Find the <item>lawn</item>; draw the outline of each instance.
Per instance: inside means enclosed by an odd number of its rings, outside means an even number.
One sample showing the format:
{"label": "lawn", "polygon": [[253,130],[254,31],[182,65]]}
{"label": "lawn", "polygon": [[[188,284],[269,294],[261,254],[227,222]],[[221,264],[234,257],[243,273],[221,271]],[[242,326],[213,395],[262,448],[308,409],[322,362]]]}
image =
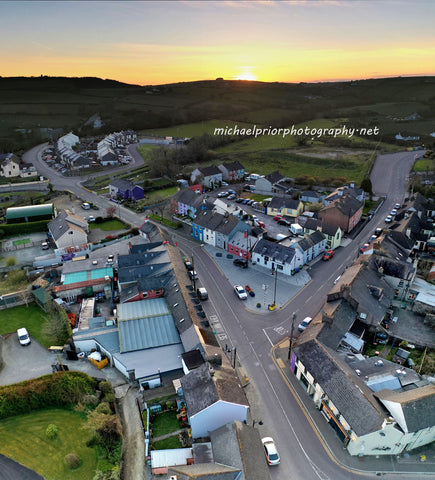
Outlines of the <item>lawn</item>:
{"label": "lawn", "polygon": [[31,337],[32,337],[44,346],[48,348],[52,344],[42,333],[42,329],[45,319],[46,313],[41,310],[34,302],[28,306],[19,306],[3,310],[0,310],[0,334],[6,334],[16,332],[17,329],[24,326],[28,331]]}
{"label": "lawn", "polygon": [[178,420],[177,420],[175,411],[168,411],[170,412],[165,412],[157,414],[155,418],[152,421],[153,438],[156,438],[163,435],[176,431],[180,429],[180,425]]}
{"label": "lawn", "polygon": [[420,159],[416,161],[414,165],[413,170],[417,172],[422,172],[431,171],[435,170],[435,160],[433,159]]}
{"label": "lawn", "polygon": [[121,221],[117,219],[113,219],[111,220],[107,220],[102,223],[98,223],[98,224],[94,222],[90,223],[89,225],[91,229],[99,229],[104,231],[108,231],[123,230],[128,228],[128,226]]}
{"label": "lawn", "polygon": [[181,443],[177,435],[170,437],[153,443],[152,446],[153,444],[154,449],[158,450],[171,449],[181,448]]}
{"label": "lawn", "polygon": [[[86,442],[91,436],[82,428],[85,422],[81,414],[71,411],[59,409],[50,409],[33,412],[27,415],[21,415],[5,419],[0,422],[0,453],[5,455],[35,471],[41,475],[47,480],[91,480],[94,476],[97,465],[97,455],[95,450],[86,446]],[[77,470],[69,470],[64,464],[64,456],[72,452],[76,453],[83,462]],[[48,439],[45,433],[47,426],[53,423],[58,427],[58,436],[53,440]]]}
{"label": "lawn", "polygon": [[30,243],[30,239],[28,238],[24,239],[21,239],[13,241],[13,244],[14,246],[23,245]]}

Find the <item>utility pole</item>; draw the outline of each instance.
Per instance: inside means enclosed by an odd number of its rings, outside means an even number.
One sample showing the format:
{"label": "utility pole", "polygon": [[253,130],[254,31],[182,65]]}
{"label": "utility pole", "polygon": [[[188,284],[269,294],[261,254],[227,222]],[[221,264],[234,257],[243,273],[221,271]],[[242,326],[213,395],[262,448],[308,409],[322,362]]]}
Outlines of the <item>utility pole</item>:
{"label": "utility pole", "polygon": [[193,288],[193,292],[196,292],[196,286],[195,271],[194,260],[194,256],[192,252],[192,272]]}
{"label": "utility pole", "polygon": [[294,324],[296,317],[296,312],[293,312],[292,315],[291,329],[289,343],[288,359],[290,360],[291,359],[293,343]]}

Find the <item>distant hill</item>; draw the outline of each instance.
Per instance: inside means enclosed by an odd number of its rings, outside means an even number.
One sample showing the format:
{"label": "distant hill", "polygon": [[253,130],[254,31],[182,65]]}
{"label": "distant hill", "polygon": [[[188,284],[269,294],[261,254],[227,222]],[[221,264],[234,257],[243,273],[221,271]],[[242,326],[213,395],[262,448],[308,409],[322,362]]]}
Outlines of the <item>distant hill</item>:
{"label": "distant hill", "polygon": [[435,115],[435,77],[403,77],[339,82],[294,84],[238,81],[219,79],[154,86],[140,86],[92,77],[76,78],[42,76],[38,77],[14,77],[0,78],[0,151],[14,151],[21,147],[25,148],[47,138],[48,129],[73,130],[83,135],[92,132],[91,126],[83,126],[92,115],[99,114],[104,124],[100,133],[127,128],[138,130],[166,127],[215,119],[227,120],[280,127],[318,119],[341,119],[354,125],[365,126],[379,126],[382,130],[384,138],[393,140],[395,134],[425,136],[433,131]]}

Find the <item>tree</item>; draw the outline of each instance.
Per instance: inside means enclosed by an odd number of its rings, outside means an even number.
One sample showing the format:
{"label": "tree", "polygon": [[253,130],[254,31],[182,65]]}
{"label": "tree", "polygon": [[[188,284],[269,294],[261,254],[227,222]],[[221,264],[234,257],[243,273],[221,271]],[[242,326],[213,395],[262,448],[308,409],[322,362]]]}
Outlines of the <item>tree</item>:
{"label": "tree", "polygon": [[106,211],[107,217],[112,218],[115,216],[116,211],[116,207],[114,206],[109,206]]}
{"label": "tree", "polygon": [[7,267],[11,267],[17,265],[17,261],[15,257],[8,257],[6,261],[6,265]]}
{"label": "tree", "polygon": [[370,197],[373,195],[372,188],[372,183],[369,177],[365,177],[362,181],[361,183],[361,187],[365,192],[369,193]]}
{"label": "tree", "polygon": [[49,337],[53,344],[58,344],[63,345],[68,339],[71,335],[71,330],[69,321],[68,317],[66,313],[63,309],[59,310],[55,307],[54,302],[50,301],[47,305],[47,314],[45,317],[45,321],[42,328],[42,332]]}

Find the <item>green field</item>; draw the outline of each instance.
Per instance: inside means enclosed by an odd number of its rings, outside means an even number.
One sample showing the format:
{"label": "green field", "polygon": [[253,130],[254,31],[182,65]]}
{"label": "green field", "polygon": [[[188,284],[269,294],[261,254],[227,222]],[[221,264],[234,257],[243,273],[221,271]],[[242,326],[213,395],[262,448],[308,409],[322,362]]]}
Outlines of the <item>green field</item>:
{"label": "green field", "polygon": [[201,122],[180,125],[150,130],[146,130],[140,133],[145,135],[164,136],[169,136],[183,138],[189,138],[203,135],[204,134],[213,135],[216,128],[234,127],[236,125],[248,128],[252,125],[230,120],[216,120],[201,121]]}
{"label": "green field", "polygon": [[435,169],[435,160],[433,159],[420,159],[415,162],[413,169],[414,171],[419,172],[434,171]]}
{"label": "green field", "polygon": [[[97,455],[94,449],[86,446],[86,442],[91,436],[82,428],[85,422],[81,414],[71,411],[59,409],[50,409],[48,410],[35,411],[29,414],[12,417],[0,421],[0,453],[9,457],[42,475],[47,480],[91,480],[94,476],[97,465]],[[82,461],[81,466],[73,471],[64,466],[64,456],[72,452],[76,453]],[[45,431],[49,424],[55,424],[58,429],[58,436],[53,441],[47,438]]]}
{"label": "green field", "polygon": [[45,337],[42,333],[42,329],[45,319],[46,314],[34,303],[27,305],[19,306],[3,310],[0,310],[0,334],[14,333],[18,328],[25,327],[28,331],[31,337],[32,337],[44,346],[48,348],[51,345],[50,340]]}

